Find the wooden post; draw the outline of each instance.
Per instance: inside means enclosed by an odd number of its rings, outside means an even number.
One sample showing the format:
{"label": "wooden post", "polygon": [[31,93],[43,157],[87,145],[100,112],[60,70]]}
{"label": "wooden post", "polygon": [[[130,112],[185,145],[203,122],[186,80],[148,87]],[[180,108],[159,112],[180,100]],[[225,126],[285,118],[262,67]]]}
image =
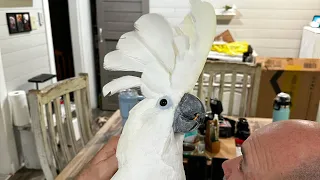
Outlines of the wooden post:
{"label": "wooden post", "polygon": [[248,97],[247,94],[248,90],[247,92],[248,88],[248,75],[249,74],[245,73],[243,75],[244,80],[243,78],[242,89],[241,93],[242,91],[242,93],[240,105],[240,114],[239,112],[240,117],[244,117],[245,116],[246,98]]}
{"label": "wooden post", "polygon": [[237,72],[234,71],[232,74],[231,86],[229,99],[228,110],[228,115],[231,116],[233,115],[233,108],[234,102],[235,88],[236,82]]}
{"label": "wooden post", "polygon": [[56,170],[53,164],[53,156],[50,150],[49,146],[48,137],[44,121],[44,117],[43,110],[42,106],[39,106],[38,101],[38,94],[37,96],[38,91],[34,90],[35,91],[30,91],[28,95],[28,99],[30,106],[30,111],[32,123],[32,129],[34,133],[37,149],[37,151],[39,155],[41,166],[47,180],[54,180],[54,178],[57,174],[56,175]]}
{"label": "wooden post", "polygon": [[[254,117],[256,115],[257,105],[259,93],[260,84],[261,74],[262,73],[261,70],[262,70],[261,65],[262,64],[258,63],[256,68],[255,71],[253,84],[252,91],[252,97],[250,107],[250,117]],[[251,77],[252,79],[252,76]]]}

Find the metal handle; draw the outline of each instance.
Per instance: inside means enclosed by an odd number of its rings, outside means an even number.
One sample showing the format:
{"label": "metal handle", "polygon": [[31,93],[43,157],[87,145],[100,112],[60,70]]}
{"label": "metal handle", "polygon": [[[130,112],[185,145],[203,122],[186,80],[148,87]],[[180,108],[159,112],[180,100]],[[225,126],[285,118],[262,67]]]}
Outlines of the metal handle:
{"label": "metal handle", "polygon": [[100,43],[103,43],[104,42],[102,34],[103,30],[102,28],[99,28],[99,39]]}

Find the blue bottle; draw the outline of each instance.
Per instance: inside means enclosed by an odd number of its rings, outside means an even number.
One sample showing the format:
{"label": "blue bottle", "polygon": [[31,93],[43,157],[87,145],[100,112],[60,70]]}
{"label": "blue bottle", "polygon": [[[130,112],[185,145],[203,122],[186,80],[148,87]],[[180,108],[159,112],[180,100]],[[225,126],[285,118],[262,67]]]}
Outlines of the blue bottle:
{"label": "blue bottle", "polygon": [[283,120],[288,120],[290,116],[291,98],[289,94],[281,92],[281,93],[278,94],[274,100],[273,109],[273,122],[275,122]]}
{"label": "blue bottle", "polygon": [[129,111],[140,101],[144,99],[144,97],[139,95],[137,91],[133,89],[128,89],[120,92],[118,97],[119,99],[120,112],[121,114],[123,126],[124,126],[126,121],[127,121],[129,115]]}

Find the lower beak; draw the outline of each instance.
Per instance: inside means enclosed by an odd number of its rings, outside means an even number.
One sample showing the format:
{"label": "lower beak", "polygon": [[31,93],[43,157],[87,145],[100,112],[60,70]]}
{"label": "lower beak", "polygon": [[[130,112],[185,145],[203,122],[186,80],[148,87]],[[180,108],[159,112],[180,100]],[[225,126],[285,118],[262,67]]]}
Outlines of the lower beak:
{"label": "lower beak", "polygon": [[195,96],[191,94],[187,93],[185,93],[178,105],[174,115],[173,129],[175,133],[185,133],[193,131],[197,129],[200,125],[204,123],[205,117],[205,110],[203,105],[201,101]]}

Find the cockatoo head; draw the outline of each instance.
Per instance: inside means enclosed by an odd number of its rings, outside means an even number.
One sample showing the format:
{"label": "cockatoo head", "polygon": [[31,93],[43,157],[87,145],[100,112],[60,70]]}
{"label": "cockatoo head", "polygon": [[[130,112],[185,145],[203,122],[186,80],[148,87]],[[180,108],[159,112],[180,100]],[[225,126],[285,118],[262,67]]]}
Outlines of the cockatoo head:
{"label": "cockatoo head", "polygon": [[[142,72],[141,77],[125,76],[114,80],[104,86],[103,91],[104,95],[112,94],[128,88],[140,87],[142,92],[146,99],[141,102],[130,112],[129,120],[132,115],[132,111],[140,111],[141,118],[144,120],[149,113],[153,117],[147,117],[151,121],[157,121],[162,118],[168,118],[168,124],[173,128],[174,132],[188,132],[197,128],[204,119],[205,110],[200,100],[196,97],[190,94],[196,83],[203,68],[214,38],[216,25],[216,18],[214,9],[211,4],[197,0],[190,0],[191,6],[191,12],[186,16],[181,24],[172,27],[164,17],[158,14],[146,14],[136,21],[134,26],[136,30],[124,34],[119,40],[116,51],[111,52],[105,56],[104,68],[108,70],[119,71],[131,71]],[[136,119],[135,121],[141,121]]]}

